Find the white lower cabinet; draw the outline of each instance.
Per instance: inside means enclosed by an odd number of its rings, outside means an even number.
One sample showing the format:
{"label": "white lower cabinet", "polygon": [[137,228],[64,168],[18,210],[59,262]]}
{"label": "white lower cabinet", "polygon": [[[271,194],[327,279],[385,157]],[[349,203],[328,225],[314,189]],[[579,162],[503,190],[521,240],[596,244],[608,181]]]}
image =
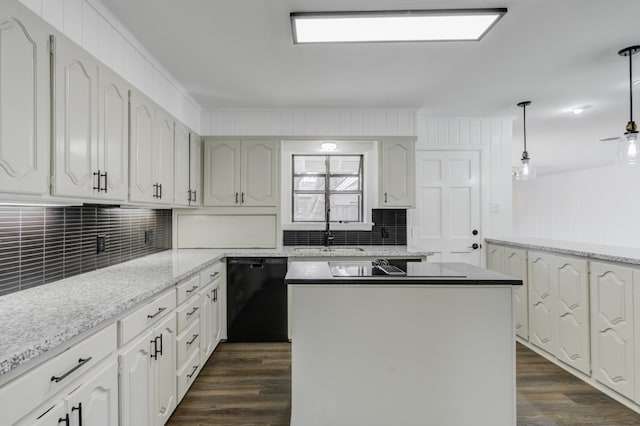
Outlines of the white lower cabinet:
{"label": "white lower cabinet", "polygon": [[528,267],[530,330],[529,334],[531,343],[539,347],[552,354],[555,352],[554,323],[554,303],[552,299],[552,285],[553,267],[552,265],[554,256],[544,253],[529,252]]}
{"label": "white lower cabinet", "polygon": [[176,319],[175,314],[171,313],[155,328],[144,333],[120,351],[120,362],[121,376],[120,391],[121,413],[121,424],[134,426],[155,425],[163,425],[168,419],[176,406],[176,385],[175,376],[176,354]]}
{"label": "white lower cabinet", "polygon": [[[630,399],[636,398],[635,391],[635,369],[640,367],[640,362],[634,348],[634,325],[633,270],[630,268],[612,264],[597,262],[591,262],[591,304],[593,371],[593,376],[596,380]],[[640,325],[635,319],[635,328]]]}
{"label": "white lower cabinet", "polygon": [[206,362],[217,346],[220,340],[220,315],[221,311],[219,306],[220,302],[220,286],[218,280],[214,285],[207,288],[200,293],[201,307],[201,316],[200,327],[202,339],[201,342],[201,358],[203,363]]}

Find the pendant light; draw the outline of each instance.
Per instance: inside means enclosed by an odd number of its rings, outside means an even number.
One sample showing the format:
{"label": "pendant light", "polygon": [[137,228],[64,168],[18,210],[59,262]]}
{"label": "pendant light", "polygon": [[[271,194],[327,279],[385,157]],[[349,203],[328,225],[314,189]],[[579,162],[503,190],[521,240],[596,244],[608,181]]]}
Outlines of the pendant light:
{"label": "pendant light", "polygon": [[531,101],[518,102],[517,106],[523,108],[523,143],[524,147],[521,160],[521,164],[514,173],[514,178],[517,180],[523,180],[534,179],[536,176],[536,170],[535,165],[531,163],[531,160],[527,151],[526,126],[526,107],[531,104]]}
{"label": "pendant light", "polygon": [[629,58],[629,102],[630,116],[629,121],[626,126],[626,130],[622,137],[617,140],[617,162],[623,164],[633,164],[640,163],[640,148],[638,145],[638,133],[637,126],[633,119],[633,85],[632,62],[632,56],[640,51],[640,46],[636,45],[620,50],[618,54]]}

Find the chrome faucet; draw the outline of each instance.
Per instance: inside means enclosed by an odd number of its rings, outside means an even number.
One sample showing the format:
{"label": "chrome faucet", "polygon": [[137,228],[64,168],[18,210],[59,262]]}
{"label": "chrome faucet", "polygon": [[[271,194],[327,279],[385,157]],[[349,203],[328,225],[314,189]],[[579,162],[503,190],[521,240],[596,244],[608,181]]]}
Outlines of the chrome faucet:
{"label": "chrome faucet", "polygon": [[325,238],[324,243],[325,247],[329,247],[334,240],[334,237],[330,229],[330,207],[328,207],[326,211],[325,218]]}

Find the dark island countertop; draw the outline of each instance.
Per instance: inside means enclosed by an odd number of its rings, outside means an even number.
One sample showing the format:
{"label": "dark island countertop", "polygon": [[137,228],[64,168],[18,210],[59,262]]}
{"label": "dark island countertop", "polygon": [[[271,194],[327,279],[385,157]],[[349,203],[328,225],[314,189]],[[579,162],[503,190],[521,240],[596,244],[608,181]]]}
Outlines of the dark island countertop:
{"label": "dark island countertop", "polygon": [[[385,275],[363,276],[333,276],[328,262],[296,262],[290,264],[285,280],[285,284],[292,285],[306,285],[328,284],[332,285],[353,284],[367,285],[371,284],[382,285],[390,284],[419,285],[522,285],[522,281],[507,275],[495,272],[472,265],[463,263],[438,263],[420,262],[408,264],[408,276],[389,276]],[[348,265],[355,265],[359,263],[365,266],[367,262],[353,262]]]}

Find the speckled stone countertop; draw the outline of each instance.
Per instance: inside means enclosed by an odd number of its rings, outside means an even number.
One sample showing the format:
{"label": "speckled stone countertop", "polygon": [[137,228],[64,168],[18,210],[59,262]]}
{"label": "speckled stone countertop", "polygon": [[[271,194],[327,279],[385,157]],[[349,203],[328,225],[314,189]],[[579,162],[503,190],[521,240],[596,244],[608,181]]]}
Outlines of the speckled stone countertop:
{"label": "speckled stone countertop", "polygon": [[489,238],[484,241],[491,243],[533,250],[539,250],[582,257],[587,257],[593,259],[624,263],[640,265],[640,249],[636,248],[612,246],[575,242],[544,239],[516,237],[506,237],[502,238]]}
{"label": "speckled stone countertop", "polygon": [[263,257],[270,256],[303,258],[336,256],[343,257],[426,257],[429,253],[412,251],[405,246],[370,246],[361,251],[321,251],[322,248],[298,250],[289,247],[282,249],[191,249],[169,250],[127,262],[0,297],[0,378],[31,360],[116,317],[167,289],[203,268],[225,257]]}

